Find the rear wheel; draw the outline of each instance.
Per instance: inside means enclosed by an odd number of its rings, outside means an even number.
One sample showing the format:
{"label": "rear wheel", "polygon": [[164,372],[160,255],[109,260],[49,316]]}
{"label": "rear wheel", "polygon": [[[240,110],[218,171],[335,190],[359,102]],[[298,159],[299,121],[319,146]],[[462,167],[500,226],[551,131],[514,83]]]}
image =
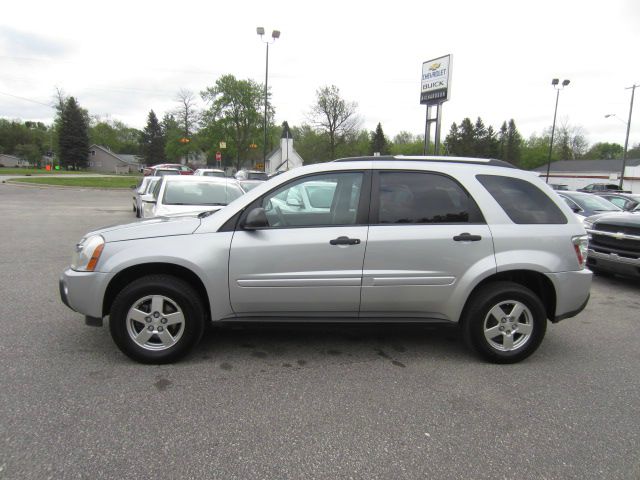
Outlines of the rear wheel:
{"label": "rear wheel", "polygon": [[484,286],[474,293],[463,313],[462,324],[463,335],[467,344],[486,359],[495,363],[514,363],[522,360],[532,354],[539,346],[546,332],[546,313],[542,302],[531,290],[518,284],[510,282],[496,282]]}
{"label": "rear wheel", "polygon": [[175,361],[187,354],[200,341],[204,328],[204,308],[198,294],[187,282],[169,275],[150,275],[136,280],[123,289],[116,297],[112,306],[109,323],[112,338],[121,351],[131,358],[144,363],[167,363]]}

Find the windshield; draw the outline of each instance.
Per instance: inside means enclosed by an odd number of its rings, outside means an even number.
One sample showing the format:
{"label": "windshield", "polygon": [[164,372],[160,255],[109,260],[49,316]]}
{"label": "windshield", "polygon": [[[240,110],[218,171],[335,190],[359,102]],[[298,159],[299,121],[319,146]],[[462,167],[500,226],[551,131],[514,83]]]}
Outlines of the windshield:
{"label": "windshield", "polygon": [[228,183],[198,182],[183,182],[177,181],[167,183],[163,199],[163,204],[168,205],[226,205],[242,195],[243,191],[236,185]]}
{"label": "windshield", "polygon": [[620,211],[621,209],[609,201],[601,197],[589,194],[573,197],[569,197],[577,203],[581,207],[586,210],[601,211]]}
{"label": "windshield", "polygon": [[209,171],[205,171],[201,173],[203,176],[218,177],[225,177],[225,173],[223,172]]}

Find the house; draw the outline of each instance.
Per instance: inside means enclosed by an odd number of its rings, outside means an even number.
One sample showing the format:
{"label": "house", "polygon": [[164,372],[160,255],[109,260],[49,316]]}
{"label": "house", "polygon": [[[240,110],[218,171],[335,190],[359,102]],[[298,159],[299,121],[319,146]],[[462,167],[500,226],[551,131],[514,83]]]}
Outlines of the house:
{"label": "house", "polygon": [[[619,183],[622,166],[622,159],[612,159],[610,160],[565,160],[552,162],[550,166],[548,183],[559,184],[565,184],[571,189],[579,189],[591,183]],[[640,159],[626,159],[623,188],[640,194]],[[547,165],[545,165],[532,169],[546,180]]]}
{"label": "house", "polygon": [[7,167],[26,167],[30,166],[29,162],[18,157],[12,155],[4,154],[0,153],[0,166]]}
{"label": "house", "polygon": [[137,173],[140,169],[140,162],[138,156],[127,154],[116,154],[106,147],[94,144],[89,147],[89,154],[87,166],[88,170],[103,173]]}
{"label": "house", "polygon": [[265,171],[270,173],[278,171],[286,171],[303,165],[303,158],[295,151],[293,144],[294,140],[291,134],[288,124],[285,122],[283,126],[283,130],[280,141],[279,147],[275,149],[266,156]]}

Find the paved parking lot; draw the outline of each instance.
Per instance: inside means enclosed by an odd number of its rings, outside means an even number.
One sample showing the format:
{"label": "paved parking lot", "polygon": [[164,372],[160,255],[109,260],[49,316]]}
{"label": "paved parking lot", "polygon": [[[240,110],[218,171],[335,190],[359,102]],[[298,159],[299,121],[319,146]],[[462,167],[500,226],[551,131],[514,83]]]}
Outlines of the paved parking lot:
{"label": "paved parking lot", "polygon": [[589,306],[580,316],[548,327],[547,336],[537,353],[521,364],[500,366],[488,364],[467,353],[453,328],[418,326],[287,326],[210,329],[194,354],[177,365],[145,366],[133,363],[115,348],[105,328],[84,327],[82,317],[66,308],[59,300],[57,278],[69,261],[72,247],[88,229],[133,220],[130,192],[24,187],[0,184],[0,361],[0,479],[141,478],[309,478],[640,479],[640,286],[637,281],[596,277]]}

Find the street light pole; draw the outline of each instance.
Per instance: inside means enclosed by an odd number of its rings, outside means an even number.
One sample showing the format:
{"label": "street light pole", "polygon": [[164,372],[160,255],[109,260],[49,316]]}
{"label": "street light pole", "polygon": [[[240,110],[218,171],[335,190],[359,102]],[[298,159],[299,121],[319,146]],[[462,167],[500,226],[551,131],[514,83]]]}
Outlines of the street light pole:
{"label": "street light pole", "polygon": [[552,127],[551,137],[548,156],[548,160],[546,178],[546,183],[548,183],[549,179],[551,159],[553,144],[555,128],[559,95],[560,91],[570,83],[570,80],[564,79],[561,87],[558,87],[559,79],[555,78],[552,81],[552,85],[556,91],[557,94],[556,97],[554,116]]}
{"label": "street light pole", "polygon": [[630,103],[629,114],[627,124],[626,135],[623,153],[623,159],[621,175],[619,184],[619,188],[622,189],[623,187],[624,176],[626,164],[627,151],[630,129],[632,114],[633,104],[634,100],[635,88],[639,86],[635,84],[627,89],[632,89],[632,93]]}
{"label": "street light pole", "polygon": [[276,30],[272,30],[272,40],[262,40],[262,38],[265,32],[263,27],[256,27],[257,34],[260,35],[262,41],[266,44],[266,55],[265,76],[264,99],[264,134],[263,157],[263,172],[266,168],[267,146],[267,120],[268,98],[268,75],[269,53],[269,45],[276,42],[274,41],[280,37],[280,31]]}

